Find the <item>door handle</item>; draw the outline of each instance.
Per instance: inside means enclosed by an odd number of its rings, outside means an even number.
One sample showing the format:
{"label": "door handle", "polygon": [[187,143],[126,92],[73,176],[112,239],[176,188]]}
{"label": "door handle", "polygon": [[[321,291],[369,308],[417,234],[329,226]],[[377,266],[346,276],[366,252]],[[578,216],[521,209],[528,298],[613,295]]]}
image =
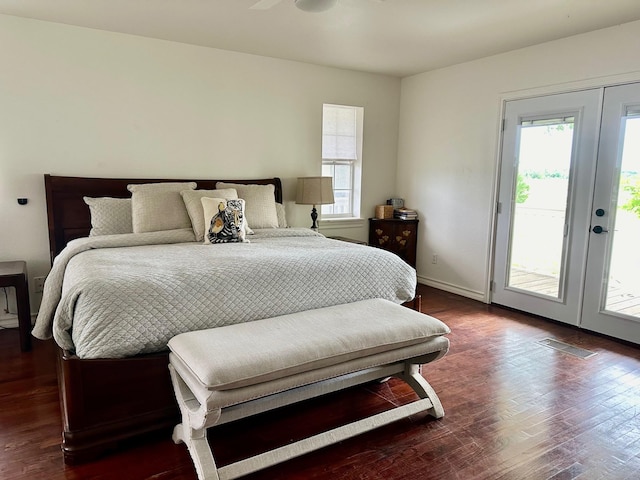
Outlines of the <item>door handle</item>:
{"label": "door handle", "polygon": [[598,234],[605,233],[609,233],[607,232],[609,231],[601,226],[597,225],[592,228],[592,232]]}

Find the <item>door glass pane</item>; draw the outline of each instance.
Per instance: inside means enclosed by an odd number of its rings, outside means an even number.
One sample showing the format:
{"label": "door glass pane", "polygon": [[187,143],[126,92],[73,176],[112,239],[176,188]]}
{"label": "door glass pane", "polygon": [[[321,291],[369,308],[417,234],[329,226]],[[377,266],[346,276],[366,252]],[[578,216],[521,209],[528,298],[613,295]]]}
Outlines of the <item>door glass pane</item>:
{"label": "door glass pane", "polygon": [[562,291],[564,268],[566,228],[568,214],[569,183],[574,132],[574,117],[563,117],[520,122],[514,194],[508,270],[507,286],[546,296],[562,299]]}
{"label": "door glass pane", "polygon": [[621,140],[621,159],[620,176],[617,201],[611,204],[617,207],[615,212],[611,212],[615,226],[609,226],[609,235],[612,235],[607,293],[606,298],[606,310],[640,318],[640,277],[638,273],[640,265],[640,198],[640,116],[623,117],[622,130],[625,134]]}

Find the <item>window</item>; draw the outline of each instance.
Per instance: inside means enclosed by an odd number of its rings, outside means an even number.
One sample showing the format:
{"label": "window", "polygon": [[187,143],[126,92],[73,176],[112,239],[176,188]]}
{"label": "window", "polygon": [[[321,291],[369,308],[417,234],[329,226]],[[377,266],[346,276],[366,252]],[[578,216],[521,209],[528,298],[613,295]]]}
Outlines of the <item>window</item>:
{"label": "window", "polygon": [[363,108],[361,107],[323,104],[322,156],[322,176],[332,176],[335,203],[330,205],[323,205],[321,210],[323,218],[351,218],[360,216],[360,187],[361,181]]}

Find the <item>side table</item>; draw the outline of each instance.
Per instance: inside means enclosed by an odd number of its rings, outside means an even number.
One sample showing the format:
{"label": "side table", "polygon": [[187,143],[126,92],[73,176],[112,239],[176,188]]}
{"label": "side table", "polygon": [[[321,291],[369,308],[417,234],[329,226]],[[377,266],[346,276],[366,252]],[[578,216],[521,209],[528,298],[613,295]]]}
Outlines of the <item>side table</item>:
{"label": "side table", "polygon": [[0,262],[0,288],[5,287],[14,287],[16,291],[16,298],[18,313],[20,344],[22,352],[31,350],[31,321],[30,306],[27,279],[26,261],[11,261],[9,262]]}
{"label": "side table", "polygon": [[418,220],[383,219],[369,218],[369,245],[390,251],[398,255],[410,265],[415,268],[416,264],[417,237],[418,231]]}

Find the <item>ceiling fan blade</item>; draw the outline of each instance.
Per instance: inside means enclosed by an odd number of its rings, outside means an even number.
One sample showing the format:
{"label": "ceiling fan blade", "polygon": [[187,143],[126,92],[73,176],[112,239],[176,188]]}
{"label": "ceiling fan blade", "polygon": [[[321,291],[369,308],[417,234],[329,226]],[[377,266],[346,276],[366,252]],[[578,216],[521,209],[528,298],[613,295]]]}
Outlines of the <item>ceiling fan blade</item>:
{"label": "ceiling fan blade", "polygon": [[266,10],[271,8],[282,1],[283,0],[260,0],[252,6],[251,5],[250,9],[262,10]]}

